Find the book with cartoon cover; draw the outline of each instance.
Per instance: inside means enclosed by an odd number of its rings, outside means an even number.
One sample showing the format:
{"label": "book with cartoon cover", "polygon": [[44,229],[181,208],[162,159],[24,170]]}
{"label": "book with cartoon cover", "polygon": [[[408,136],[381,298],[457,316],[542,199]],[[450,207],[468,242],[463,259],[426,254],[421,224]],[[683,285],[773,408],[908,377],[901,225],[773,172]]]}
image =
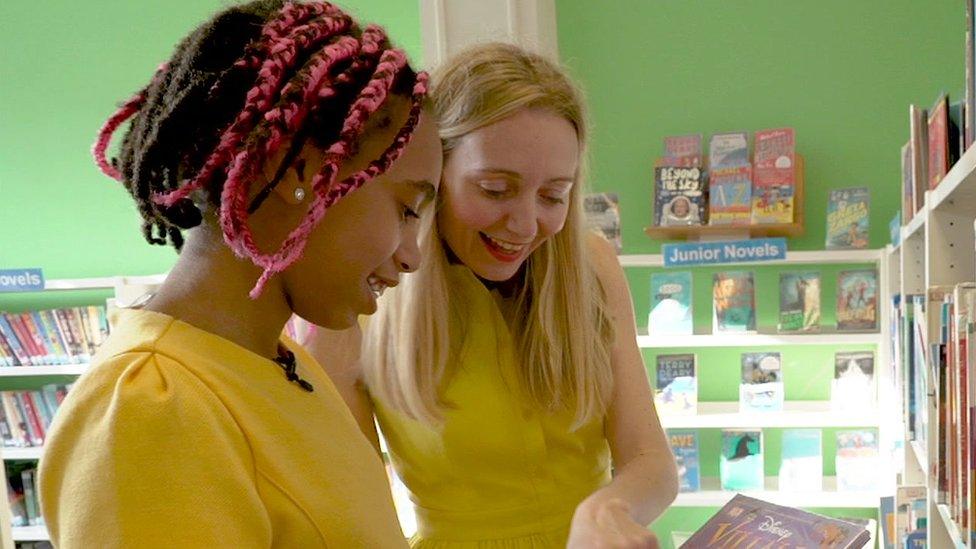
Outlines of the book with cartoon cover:
{"label": "book with cartoon cover", "polygon": [[728,271],[713,274],[713,332],[752,332],[756,330],[755,290],[753,273],[749,271]]}
{"label": "book with cartoon cover", "polygon": [[855,188],[835,189],[830,191],[828,199],[827,215],[826,249],[862,249],[867,247],[869,242],[869,220],[870,200],[869,189],[865,187],[853,187]]}
{"label": "book with cartoon cover", "polygon": [[873,269],[842,271],[838,273],[837,292],[837,330],[842,331],[872,331],[878,329],[877,312],[877,271]]}

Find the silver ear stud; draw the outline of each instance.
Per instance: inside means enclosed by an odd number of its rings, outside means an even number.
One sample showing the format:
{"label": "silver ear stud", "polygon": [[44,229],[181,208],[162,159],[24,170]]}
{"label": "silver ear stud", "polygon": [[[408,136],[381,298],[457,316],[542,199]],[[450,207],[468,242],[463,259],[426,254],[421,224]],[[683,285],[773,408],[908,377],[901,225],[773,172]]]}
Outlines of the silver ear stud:
{"label": "silver ear stud", "polygon": [[298,201],[300,202],[304,200],[305,196],[305,191],[302,187],[297,187],[294,191],[294,198]]}

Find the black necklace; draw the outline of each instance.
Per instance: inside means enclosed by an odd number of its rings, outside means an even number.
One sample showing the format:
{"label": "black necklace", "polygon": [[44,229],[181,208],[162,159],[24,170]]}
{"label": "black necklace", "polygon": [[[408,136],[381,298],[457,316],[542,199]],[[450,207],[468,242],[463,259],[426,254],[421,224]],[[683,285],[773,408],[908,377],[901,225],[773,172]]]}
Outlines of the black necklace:
{"label": "black necklace", "polygon": [[296,362],[294,353],[289,350],[279,348],[279,356],[273,359],[284,371],[288,381],[297,383],[303,389],[309,392],[313,392],[314,388],[307,380],[301,378],[296,371]]}

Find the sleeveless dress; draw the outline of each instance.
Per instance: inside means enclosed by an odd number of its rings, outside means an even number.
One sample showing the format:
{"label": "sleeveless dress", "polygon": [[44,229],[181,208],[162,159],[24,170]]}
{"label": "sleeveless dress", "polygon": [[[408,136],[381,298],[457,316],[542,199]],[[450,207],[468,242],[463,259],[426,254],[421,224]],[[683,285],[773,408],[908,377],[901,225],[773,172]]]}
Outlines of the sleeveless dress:
{"label": "sleeveless dress", "polygon": [[374,399],[377,419],[389,449],[392,464],[410,492],[417,516],[418,531],[410,543],[416,549],[564,548],[572,516],[578,503],[610,480],[610,455],[602,420],[593,421],[572,432],[572,413],[548,413],[532,408],[515,390],[517,362],[511,332],[489,290],[464,266],[450,266],[450,283],[455,296],[467,304],[458,348],[456,373],[445,389],[444,399],[454,406],[445,411],[445,423],[440,431],[414,420]]}

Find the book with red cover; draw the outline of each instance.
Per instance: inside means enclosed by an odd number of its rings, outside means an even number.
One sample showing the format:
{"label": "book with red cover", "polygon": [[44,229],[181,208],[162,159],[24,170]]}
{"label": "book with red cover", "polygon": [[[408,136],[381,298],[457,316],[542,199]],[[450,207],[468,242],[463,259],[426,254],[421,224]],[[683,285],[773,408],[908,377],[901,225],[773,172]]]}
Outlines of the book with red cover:
{"label": "book with red cover", "polygon": [[778,549],[794,548],[849,549],[859,549],[866,546],[870,539],[870,532],[862,526],[789,507],[785,507],[738,494],[682,545],[682,549],[716,548],[729,549],[744,549],[752,547],[774,547]]}
{"label": "book with red cover", "polygon": [[702,134],[690,134],[692,135],[666,136],[664,139],[664,156],[658,160],[655,166],[690,167],[702,167]]}
{"label": "book with red cover", "polygon": [[791,127],[756,131],[755,136],[753,171],[752,224],[770,223],[792,223],[794,219],[795,165],[795,132]]}
{"label": "book with red cover", "polygon": [[933,106],[929,113],[927,126],[928,146],[928,189],[935,189],[948,172],[949,166],[949,139],[948,130],[949,122],[948,95],[942,94]]}

